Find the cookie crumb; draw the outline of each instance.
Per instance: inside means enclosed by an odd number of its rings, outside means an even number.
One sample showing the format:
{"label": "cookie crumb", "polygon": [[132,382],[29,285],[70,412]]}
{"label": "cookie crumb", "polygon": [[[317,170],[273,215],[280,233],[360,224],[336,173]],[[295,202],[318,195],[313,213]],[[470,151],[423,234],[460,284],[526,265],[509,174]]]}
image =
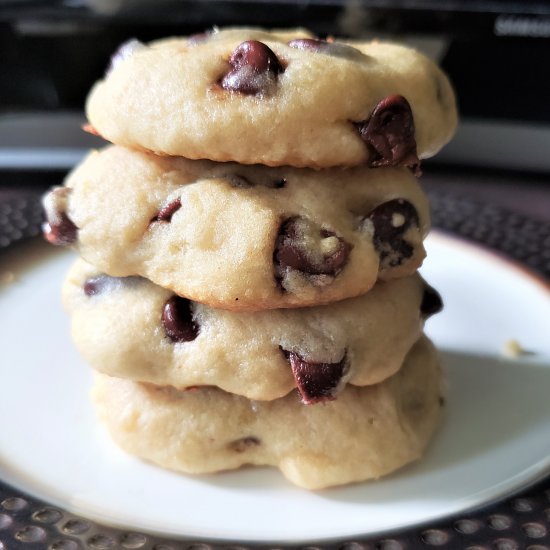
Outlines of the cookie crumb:
{"label": "cookie crumb", "polygon": [[503,356],[511,358],[515,358],[527,355],[531,355],[532,353],[522,347],[518,341],[514,339],[508,339],[504,344],[502,348],[501,352]]}

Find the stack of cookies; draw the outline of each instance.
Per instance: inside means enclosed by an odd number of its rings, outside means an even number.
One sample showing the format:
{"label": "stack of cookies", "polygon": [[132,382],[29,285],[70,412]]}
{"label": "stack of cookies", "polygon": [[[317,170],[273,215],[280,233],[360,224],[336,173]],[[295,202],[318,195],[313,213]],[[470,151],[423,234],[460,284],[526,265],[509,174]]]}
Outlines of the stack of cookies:
{"label": "stack of cookies", "polygon": [[117,443],[129,452],[171,469],[192,473],[211,472],[249,464],[277,466],[295,484],[312,489],[380,477],[420,457],[440,417],[441,377],[436,351],[423,334],[424,319],[441,309],[439,295],[416,273],[425,256],[423,242],[429,227],[429,205],[417,181],[420,159],[433,154],[451,138],[456,124],[455,100],[448,80],[432,62],[407,47],[372,42],[353,45],[315,39],[305,31],[269,32],[253,29],[233,29],[145,45],[131,40],[116,53],[104,80],[95,85],[86,104],[90,130],[116,144],[90,154],[69,176],[63,187],[53,189],[45,198],[47,239],[55,244],[74,245],[81,256],[66,278],[63,294],[78,349],[96,372],[94,395],[97,411]]}

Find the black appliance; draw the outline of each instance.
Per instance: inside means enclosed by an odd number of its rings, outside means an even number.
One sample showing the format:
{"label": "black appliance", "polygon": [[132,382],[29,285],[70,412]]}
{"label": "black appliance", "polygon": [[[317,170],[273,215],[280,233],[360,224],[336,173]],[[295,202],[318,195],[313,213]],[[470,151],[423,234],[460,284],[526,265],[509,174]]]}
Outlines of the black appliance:
{"label": "black appliance", "polygon": [[260,25],[268,27],[305,26],[322,35],[387,39],[407,42],[437,59],[450,76],[457,90],[462,120],[457,137],[437,158],[438,162],[543,172],[550,172],[550,1],[534,0],[349,0],[243,0],[239,1],[175,0],[4,0],[0,5],[0,168],[66,168],[72,166],[96,140],[80,131],[84,98],[92,83],[101,76],[111,54],[121,42],[131,37],[146,41],[159,37],[192,33],[217,25]]}

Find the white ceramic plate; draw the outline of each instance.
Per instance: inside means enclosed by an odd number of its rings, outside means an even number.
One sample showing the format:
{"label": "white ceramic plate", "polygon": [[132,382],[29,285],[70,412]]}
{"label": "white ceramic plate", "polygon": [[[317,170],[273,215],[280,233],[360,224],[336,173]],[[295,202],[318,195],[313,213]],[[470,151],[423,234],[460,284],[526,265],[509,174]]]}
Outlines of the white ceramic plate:
{"label": "white ceramic plate", "polygon": [[[189,477],[162,470],[119,452],[95,421],[88,397],[91,376],[70,342],[68,321],[59,304],[59,284],[74,256],[42,246],[16,249],[4,258],[0,271],[12,270],[17,280],[0,288],[0,479],[39,498],[99,522],[167,536],[252,541],[300,542],[364,536],[427,522],[484,504],[531,483],[550,470],[550,333],[550,294],[547,287],[524,271],[490,253],[457,240],[435,234],[428,239],[429,258],[422,273],[442,293],[446,303],[445,311],[428,322],[427,331],[442,349],[449,382],[448,416],[424,460],[380,481],[311,493],[292,487],[277,471],[265,468],[243,470],[216,475]],[[533,354],[516,359],[503,359],[501,349],[508,339],[514,339]]]}

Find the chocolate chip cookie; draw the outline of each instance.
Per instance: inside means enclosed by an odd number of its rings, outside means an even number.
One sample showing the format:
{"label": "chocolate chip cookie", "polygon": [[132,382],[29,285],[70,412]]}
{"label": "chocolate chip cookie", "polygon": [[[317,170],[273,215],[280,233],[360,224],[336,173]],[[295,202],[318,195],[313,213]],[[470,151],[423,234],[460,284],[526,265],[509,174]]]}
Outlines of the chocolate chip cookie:
{"label": "chocolate chip cookie", "polygon": [[378,42],[348,43],[317,39],[305,31],[273,33],[256,29],[229,29],[186,38],[164,40],[145,45],[137,41],[128,42],[116,53],[104,79],[94,85],[87,102],[87,114],[94,131],[116,144],[195,159],[205,159],[274,166],[287,165],[316,168],[365,164],[372,167],[401,165],[417,169],[419,159],[434,155],[451,137],[458,121],[453,91],[447,78],[435,64],[420,53],[402,46]]}
{"label": "chocolate chip cookie", "polygon": [[363,387],[348,385],[336,400],[315,406],[303,406],[296,391],[274,401],[253,401],[212,388],[206,387],[183,391],[96,374],[94,397],[99,416],[106,425],[116,443],[128,452],[164,467],[189,473],[204,473],[236,468],[244,464],[277,466],[292,483],[308,489],[316,489],[384,476],[421,456],[440,418],[441,376],[437,354],[427,339],[423,338],[413,348],[400,371],[380,384]]}
{"label": "chocolate chip cookie", "polygon": [[[441,308],[441,301],[436,292],[417,275],[379,283],[366,295],[324,306],[254,312],[234,312],[212,308],[180,297],[139,277],[112,278],[80,260],[70,270],[63,288],[63,301],[72,321],[72,335],[78,349],[93,368],[112,376],[180,388],[209,385],[252,399],[269,400],[281,397],[297,388],[304,403],[311,404],[336,398],[346,383],[362,386],[379,383],[399,369],[406,355],[421,333],[424,319]],[[439,309],[434,306],[435,295],[439,301]]]}
{"label": "chocolate chip cookie", "polygon": [[216,307],[228,309],[253,310],[319,305],[363,294],[379,279],[386,280],[409,275],[415,272],[425,256],[423,241],[429,226],[428,202],[415,177],[405,168],[370,169],[363,167],[319,171],[286,167],[274,168],[165,157],[113,146],[93,153],[68,177],[65,187],[55,188],[45,198],[46,213],[45,236],[55,244],[74,244],[84,259],[111,276],[141,275],[181,296]]}

